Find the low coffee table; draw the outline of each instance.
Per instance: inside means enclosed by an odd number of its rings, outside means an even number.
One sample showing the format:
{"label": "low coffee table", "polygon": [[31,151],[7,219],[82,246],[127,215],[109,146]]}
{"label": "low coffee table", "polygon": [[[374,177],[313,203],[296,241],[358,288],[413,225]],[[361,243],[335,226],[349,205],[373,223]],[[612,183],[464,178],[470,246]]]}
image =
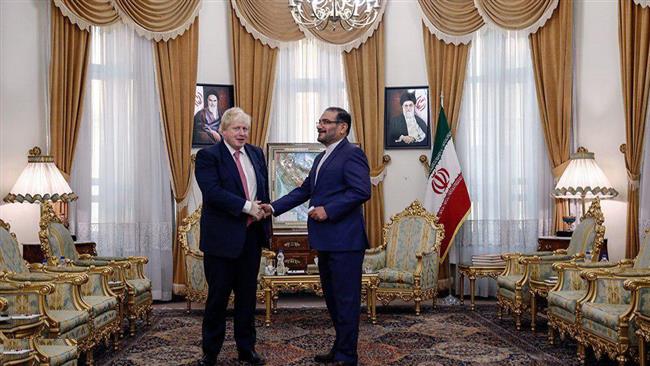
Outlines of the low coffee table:
{"label": "low coffee table", "polygon": [[475,309],[475,282],[477,278],[484,277],[488,277],[494,279],[505,270],[505,266],[496,266],[474,265],[470,262],[458,264],[459,277],[460,297],[461,304],[464,304],[464,277],[468,277],[470,284],[470,308],[473,312]]}
{"label": "low coffee table", "polygon": [[[320,276],[317,274],[290,274],[282,276],[272,275],[262,275],[260,282],[265,296],[266,315],[264,324],[268,327],[271,323],[271,313],[276,312],[278,299],[280,291],[286,291],[295,292],[305,290],[310,290],[322,296],[322,289],[320,281]],[[371,274],[362,274],[361,284],[365,291],[365,295],[369,318],[373,324],[376,324],[376,292],[379,282],[378,276],[375,272]]]}

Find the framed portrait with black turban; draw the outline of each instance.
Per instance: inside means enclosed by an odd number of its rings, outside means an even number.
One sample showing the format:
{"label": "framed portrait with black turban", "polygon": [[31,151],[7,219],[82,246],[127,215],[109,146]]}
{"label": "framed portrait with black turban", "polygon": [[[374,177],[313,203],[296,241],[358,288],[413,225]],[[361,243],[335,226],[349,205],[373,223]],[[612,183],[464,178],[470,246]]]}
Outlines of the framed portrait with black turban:
{"label": "framed portrait with black turban", "polygon": [[234,106],[234,94],[232,85],[202,84],[197,84],[195,93],[193,126],[192,141],[192,148],[200,148],[212,145],[221,141],[221,136],[219,130],[222,112]]}
{"label": "framed portrait with black turban", "polygon": [[424,86],[418,87],[387,87],[385,90],[385,114],[384,129],[385,149],[429,149],[431,146],[431,134],[429,112],[429,104],[428,87]]}

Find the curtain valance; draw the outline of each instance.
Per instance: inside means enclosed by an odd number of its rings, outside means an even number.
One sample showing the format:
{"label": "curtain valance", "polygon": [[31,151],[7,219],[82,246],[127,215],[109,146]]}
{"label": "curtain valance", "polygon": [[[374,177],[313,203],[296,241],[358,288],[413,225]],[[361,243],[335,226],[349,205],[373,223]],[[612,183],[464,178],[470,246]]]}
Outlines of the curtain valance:
{"label": "curtain valance", "polygon": [[650,0],[633,0],[636,5],[639,5],[645,8],[646,7],[650,6]]}
{"label": "curtain valance", "polygon": [[534,33],[549,20],[558,4],[559,0],[417,0],[423,21],[431,33],[446,43],[461,44],[468,44],[472,38],[472,34],[487,23],[508,30],[515,30],[528,34]]}
{"label": "curtain valance", "polygon": [[290,12],[288,0],[270,0],[266,1],[246,0],[230,0],[237,17],[248,33],[264,44],[275,49],[289,42],[297,41],[307,36],[316,38],[320,40],[341,47],[346,53],[358,47],[372,36],[382,20],[387,0],[381,1],[379,13],[375,22],[363,28],[346,31],[339,27],[335,30],[328,29],[322,31],[299,27],[295,22]]}
{"label": "curtain valance", "polygon": [[89,30],[90,26],[108,26],[120,20],[129,26],[135,29],[138,34],[150,40],[165,41],[175,38],[185,32],[192,24],[196,18],[200,9],[201,0],[54,0],[54,4],[59,8],[64,16],[83,30]]}

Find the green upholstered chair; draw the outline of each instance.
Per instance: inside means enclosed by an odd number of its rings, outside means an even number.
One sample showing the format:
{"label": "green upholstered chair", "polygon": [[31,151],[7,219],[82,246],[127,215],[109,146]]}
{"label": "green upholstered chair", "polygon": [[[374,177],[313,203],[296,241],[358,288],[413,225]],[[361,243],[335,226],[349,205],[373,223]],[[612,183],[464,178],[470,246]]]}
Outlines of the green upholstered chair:
{"label": "green upholstered chair", "polygon": [[415,312],[419,316],[421,301],[432,300],[434,307],[436,302],[439,263],[440,247],[444,234],[443,226],[438,223],[438,219],[434,214],[427,212],[419,201],[415,201],[403,211],[393,216],[383,227],[383,242],[381,246],[366,251],[363,268],[378,273],[379,283],[377,291],[377,299],[386,305],[396,298],[415,303]]}
{"label": "green upholstered chair", "polygon": [[[44,302],[38,311],[43,313],[49,338],[72,339],[78,342],[81,351],[87,352],[87,362],[92,363],[92,350],[99,344],[113,337],[115,349],[117,348],[122,319],[119,309],[119,297],[110,290],[108,280],[113,272],[111,267],[50,267],[37,264],[28,266],[21,258],[17,242],[8,224],[0,220],[0,266],[1,280],[5,285],[48,284],[54,287],[53,291],[44,295]],[[24,296],[2,294],[10,300],[10,309],[13,302],[18,306],[26,301]],[[26,314],[25,309],[16,308],[18,314]]]}
{"label": "green upholstered chair", "polygon": [[131,335],[135,335],[136,320],[141,317],[149,325],[149,318],[152,308],[152,294],[151,281],[144,274],[144,266],[149,260],[145,257],[105,257],[94,255],[77,253],[72,235],[57,216],[50,203],[43,203],[43,213],[41,217],[39,236],[42,249],[51,264],[57,263],[60,257],[64,257],[76,266],[88,267],[93,266],[108,266],[114,269],[113,278],[109,284],[112,290],[119,295],[124,291],[126,302],[126,316],[129,322],[129,330]]}
{"label": "green upholstered chair", "polygon": [[[0,330],[0,365],[30,365],[36,362],[41,365],[46,366],[77,366],[78,352],[75,341],[68,339],[43,339],[38,336],[39,327],[33,329],[34,333],[26,334],[27,338],[8,338],[6,334]],[[10,322],[15,314],[12,314],[7,311],[8,305],[8,300],[0,297],[0,325]],[[37,322],[43,323],[42,319],[38,318],[20,320],[26,324]]]}
{"label": "green upholstered chair", "polygon": [[588,210],[581,219],[573,233],[568,248],[557,250],[553,252],[507,253],[502,256],[506,263],[506,269],[503,274],[497,277],[497,298],[500,318],[505,310],[512,313],[515,319],[517,330],[521,329],[521,316],[530,306],[530,286],[537,284],[542,285],[556,273],[553,269],[553,265],[557,263],[568,262],[572,260],[583,259],[586,251],[592,251],[592,260],[597,262],[604,237],[605,229],[603,225],[604,220],[599,199],[595,199]]}
{"label": "green upholstered chair", "polygon": [[[190,312],[192,302],[196,302],[205,303],[208,292],[208,287],[205,275],[203,261],[203,252],[199,249],[200,229],[200,220],[202,207],[200,205],[193,213],[184,219],[178,230],[178,241],[182,248],[183,262],[186,267],[186,293],[187,311]],[[275,257],[275,253],[267,250],[263,250],[258,274],[257,297],[258,301],[264,302],[264,293],[259,280],[267,263]]]}
{"label": "green upholstered chair", "polygon": [[588,283],[587,295],[576,303],[576,316],[579,327],[577,337],[579,344],[579,356],[581,360],[585,360],[585,349],[592,348],[598,360],[605,355],[623,365],[631,357],[636,356],[637,348],[636,323],[633,318],[635,311],[641,313],[650,313],[650,290],[641,284],[650,280],[650,235],[647,229],[631,269],[628,262],[623,268],[602,269],[583,272],[582,276]]}
{"label": "green upholstered chair", "polygon": [[626,289],[632,291],[632,300],[634,304],[634,311],[633,320],[636,330],[635,334],[638,339],[638,348],[639,362],[640,366],[646,366],[649,358],[647,344],[650,340],[650,276],[644,278],[638,279],[627,280],[624,285]]}

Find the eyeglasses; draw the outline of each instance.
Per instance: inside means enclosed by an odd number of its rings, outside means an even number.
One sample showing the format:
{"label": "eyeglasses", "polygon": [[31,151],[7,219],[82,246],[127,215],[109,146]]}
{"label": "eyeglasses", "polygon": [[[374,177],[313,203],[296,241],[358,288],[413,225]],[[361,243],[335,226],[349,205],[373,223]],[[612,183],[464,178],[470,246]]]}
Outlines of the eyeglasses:
{"label": "eyeglasses", "polygon": [[317,126],[318,124],[323,125],[336,124],[340,122],[338,121],[325,119],[321,119],[316,122]]}

